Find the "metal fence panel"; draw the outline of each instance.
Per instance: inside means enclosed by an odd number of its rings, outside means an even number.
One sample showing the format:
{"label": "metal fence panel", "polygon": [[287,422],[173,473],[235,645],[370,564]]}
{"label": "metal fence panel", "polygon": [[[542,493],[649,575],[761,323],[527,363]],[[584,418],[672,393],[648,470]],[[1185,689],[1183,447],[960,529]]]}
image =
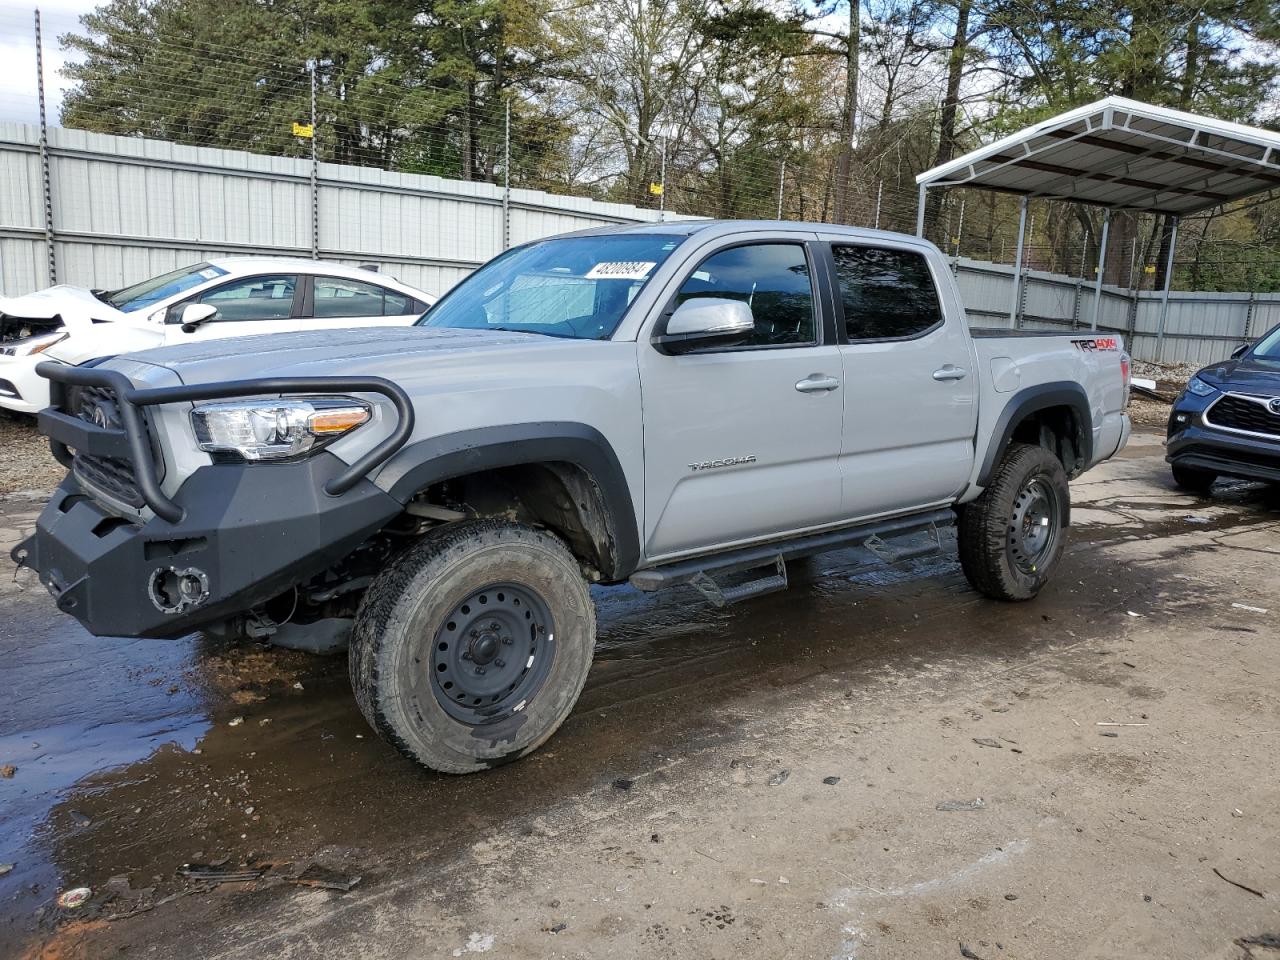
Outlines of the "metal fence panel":
{"label": "metal fence panel", "polygon": [[[55,254],[61,283],[114,288],[208,257],[245,254],[310,256],[313,206],[310,161],[55,128],[49,130]],[[604,224],[658,221],[659,211],[521,189],[511,189],[506,217],[501,186],[324,163],[318,165],[315,224],[321,258],[352,264],[372,264],[430,292],[440,293],[510,244]],[[1104,286],[1098,329],[1130,334],[1130,350],[1136,358],[1202,364],[1222,359],[1246,336],[1258,336],[1280,321],[1280,294],[1175,292],[1170,298],[1163,342],[1157,345],[1161,295]],[[38,127],[0,122],[0,294],[18,294],[48,286]],[[1093,318],[1093,283],[1062,275],[1025,269],[1019,321],[1023,329],[1087,330]],[[972,326],[1009,327],[1015,274],[1010,266],[959,259],[952,266]]]}

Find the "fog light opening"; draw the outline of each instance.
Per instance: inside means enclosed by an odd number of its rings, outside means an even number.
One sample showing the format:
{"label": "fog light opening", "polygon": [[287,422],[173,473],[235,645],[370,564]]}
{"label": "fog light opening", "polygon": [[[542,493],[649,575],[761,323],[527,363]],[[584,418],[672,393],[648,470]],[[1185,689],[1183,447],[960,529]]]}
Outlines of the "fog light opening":
{"label": "fog light opening", "polygon": [[202,604],[209,597],[208,578],[204,571],[193,567],[187,568],[165,567],[154,571],[147,587],[152,604],[162,613],[173,615],[181,614]]}

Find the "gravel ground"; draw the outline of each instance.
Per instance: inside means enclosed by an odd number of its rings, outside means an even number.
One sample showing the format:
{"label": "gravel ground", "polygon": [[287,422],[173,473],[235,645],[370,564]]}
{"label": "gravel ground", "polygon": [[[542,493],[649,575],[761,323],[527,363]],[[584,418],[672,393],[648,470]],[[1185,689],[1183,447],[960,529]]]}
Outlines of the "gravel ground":
{"label": "gravel ground", "polygon": [[0,494],[34,491],[49,493],[61,480],[65,473],[65,469],[53,459],[46,439],[37,433],[34,417],[0,411],[0,449],[5,453],[0,459]]}
{"label": "gravel ground", "polygon": [[[1167,365],[1134,360],[1132,367],[1133,376],[1156,380],[1158,392],[1171,398],[1181,392],[1186,383],[1199,367],[1186,364]],[[1129,408],[1129,413],[1135,424],[1159,427],[1164,427],[1168,421],[1170,404],[1165,402],[1148,398],[1134,391]]]}

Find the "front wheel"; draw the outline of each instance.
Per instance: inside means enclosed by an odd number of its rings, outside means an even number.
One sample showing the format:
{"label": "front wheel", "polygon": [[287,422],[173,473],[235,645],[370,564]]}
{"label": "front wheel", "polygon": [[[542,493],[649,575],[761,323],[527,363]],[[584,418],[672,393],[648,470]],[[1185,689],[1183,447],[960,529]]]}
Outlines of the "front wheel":
{"label": "front wheel", "polygon": [[476,520],[447,525],[431,533],[378,576],[363,599],[356,618],[349,654],[350,675],[358,704],[372,727],[405,755],[434,770],[457,774],[475,772],[528,755],[552,735],[574,707],[590,668],[595,642],[594,610],[586,582],[568,548],[552,534],[523,525],[493,520]]}
{"label": "front wheel", "polygon": [[1064,544],[1064,526],[1069,513],[1069,485],[1063,466],[1056,456],[1042,447],[1015,443],[1008,450],[981,496],[959,508],[959,550],[962,569],[971,586],[988,597],[1017,602],[1035,597],[1049,579],[1060,558]]}
{"label": "front wheel", "polygon": [[1208,494],[1213,484],[1217,480],[1217,475],[1211,471],[1174,464],[1170,467],[1175,484],[1181,489],[1203,495]]}

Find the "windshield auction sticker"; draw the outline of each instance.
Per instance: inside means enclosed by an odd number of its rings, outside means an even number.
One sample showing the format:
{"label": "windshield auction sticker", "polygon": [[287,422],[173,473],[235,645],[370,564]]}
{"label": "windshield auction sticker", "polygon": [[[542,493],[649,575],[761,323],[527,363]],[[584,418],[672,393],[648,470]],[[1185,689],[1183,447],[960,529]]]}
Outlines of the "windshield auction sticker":
{"label": "windshield auction sticker", "polygon": [[583,276],[587,279],[608,279],[645,280],[657,263],[649,261],[623,261],[621,262],[602,262],[595,265]]}

